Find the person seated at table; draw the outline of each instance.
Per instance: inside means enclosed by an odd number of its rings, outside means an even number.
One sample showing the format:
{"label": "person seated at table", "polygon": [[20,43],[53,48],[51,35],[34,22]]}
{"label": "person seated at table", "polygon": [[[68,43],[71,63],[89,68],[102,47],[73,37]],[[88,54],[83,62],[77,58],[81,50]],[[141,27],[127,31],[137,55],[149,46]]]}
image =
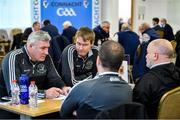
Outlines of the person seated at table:
{"label": "person seated at table", "polygon": [[19,78],[22,73],[27,74],[29,77],[29,81],[34,80],[36,81],[36,84],[39,90],[40,91],[45,93],[46,98],[55,98],[59,96],[61,95],[59,94],[67,94],[68,91],[70,87],[66,87],[60,76],[56,70],[53,63],[51,58],[48,53],[49,43],[49,42],[51,38],[47,32],[42,31],[38,31],[30,34],[28,38],[27,43],[24,47],[11,52],[4,57],[2,64],[2,69],[4,80],[6,87],[8,95],[10,95],[11,86],[13,80],[17,80],[18,84],[19,82]]}
{"label": "person seated at table", "polygon": [[151,69],[144,75],[142,77],[135,85],[133,92],[133,100],[136,102],[142,103],[147,111],[149,118],[153,119],[157,119],[157,114],[159,102],[164,93],[180,85],[180,69],[176,67],[175,67],[174,63],[171,62],[171,58],[173,57],[173,48],[171,44],[172,43],[165,39],[157,39],[151,42],[150,42],[147,48],[146,62],[146,66]]}
{"label": "person seated at table", "polygon": [[[3,60],[2,65],[3,81],[1,80],[0,88],[1,94],[9,96],[11,95],[11,89],[12,81],[16,79],[19,84],[19,78],[22,73],[27,74],[29,77],[29,81],[34,80],[36,81],[36,84],[38,88],[39,92],[44,92],[46,98],[54,98],[58,97],[62,94],[67,94],[68,90],[69,91],[70,87],[65,86],[65,84],[56,70],[53,63],[51,58],[48,53],[49,43],[49,42],[51,38],[47,32],[42,31],[38,31],[36,32],[32,32],[28,38],[27,43],[23,48],[19,49],[18,49],[7,54]],[[9,118],[13,118],[13,114],[12,116],[8,117]]]}
{"label": "person seated at table", "polygon": [[96,60],[98,52],[98,47],[93,45],[95,37],[95,35],[93,31],[87,27],[82,27],[76,32],[75,39],[76,40],[75,45],[71,44],[64,49],[62,54],[61,56],[60,65],[59,63],[58,71],[62,77],[63,80],[67,86],[73,86],[80,81],[87,78],[91,78],[95,76],[97,72],[96,64]]}
{"label": "person seated at table", "polygon": [[[75,85],[70,92],[64,101],[61,107],[60,114],[61,118],[70,118],[73,116],[73,112],[78,110],[80,114],[81,112],[81,107],[85,105],[90,107],[96,110],[104,110],[125,102],[131,102],[132,100],[132,90],[128,83],[126,82],[119,76],[118,71],[120,66],[121,66],[124,56],[124,51],[122,46],[118,43],[114,41],[107,41],[102,44],[102,46],[99,51],[96,63],[98,74],[93,79],[85,80]],[[96,116],[91,113],[87,113],[84,115],[90,116],[87,118],[93,118]],[[80,116],[77,114],[78,117],[82,117]],[[83,111],[84,113],[87,111]]]}

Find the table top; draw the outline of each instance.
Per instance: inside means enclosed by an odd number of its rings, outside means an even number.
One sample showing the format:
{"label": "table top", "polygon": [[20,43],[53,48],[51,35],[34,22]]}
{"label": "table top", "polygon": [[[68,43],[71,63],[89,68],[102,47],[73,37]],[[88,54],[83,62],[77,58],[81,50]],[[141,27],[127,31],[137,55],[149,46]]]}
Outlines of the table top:
{"label": "table top", "polygon": [[0,108],[6,110],[11,111],[9,112],[14,112],[14,113],[27,115],[33,117],[35,117],[47,114],[56,112],[60,111],[61,106],[62,104],[62,100],[47,99],[43,99],[42,102],[39,103],[37,108],[31,108],[27,105],[14,105],[4,104],[0,104]]}

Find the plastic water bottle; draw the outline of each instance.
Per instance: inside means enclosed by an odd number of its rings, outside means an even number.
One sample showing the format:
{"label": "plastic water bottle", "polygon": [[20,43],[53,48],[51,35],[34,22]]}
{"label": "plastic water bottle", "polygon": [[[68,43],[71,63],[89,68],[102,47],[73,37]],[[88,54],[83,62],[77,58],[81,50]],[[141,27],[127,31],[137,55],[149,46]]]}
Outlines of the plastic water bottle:
{"label": "plastic water bottle", "polygon": [[23,104],[28,104],[29,103],[28,99],[29,100],[28,84],[29,77],[25,74],[21,74],[19,81],[20,79],[20,103]]}
{"label": "plastic water bottle", "polygon": [[99,38],[98,41],[98,49],[100,49],[102,42]]}
{"label": "plastic water bottle", "polygon": [[38,89],[35,83],[35,81],[31,81],[31,83],[29,87],[29,107],[34,108],[38,107],[38,101],[37,97]]}
{"label": "plastic water bottle", "polygon": [[20,101],[19,95],[20,93],[20,89],[16,81],[17,80],[13,80],[12,83],[11,94],[12,96],[11,105],[19,105]]}

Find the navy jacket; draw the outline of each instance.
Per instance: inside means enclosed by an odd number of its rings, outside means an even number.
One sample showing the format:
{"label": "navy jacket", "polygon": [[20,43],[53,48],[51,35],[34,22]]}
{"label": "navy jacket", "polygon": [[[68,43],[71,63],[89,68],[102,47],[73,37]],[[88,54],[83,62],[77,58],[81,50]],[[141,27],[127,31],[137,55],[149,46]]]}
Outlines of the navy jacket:
{"label": "navy jacket", "polygon": [[56,36],[60,34],[59,33],[57,27],[53,25],[49,24],[50,25],[45,26],[42,28],[40,29],[47,32],[48,32],[51,37],[51,39],[54,39],[52,38]]}
{"label": "navy jacket", "polygon": [[118,42],[124,47],[125,53],[125,54],[129,54],[130,56],[130,62],[131,66],[133,64],[135,52],[139,44],[140,44],[139,37],[135,32],[131,31],[122,31],[124,32],[119,32],[117,33],[118,37]]}
{"label": "navy jacket", "polygon": [[[109,72],[102,74],[98,75],[93,79],[85,80],[79,83],[73,87],[71,91],[67,97],[64,101],[62,106],[60,112],[61,117],[66,118],[71,117],[73,112],[76,111],[81,111],[81,107],[85,105],[85,104],[96,110],[104,110],[120,104],[126,102],[131,102],[132,100],[132,90],[130,86],[120,77],[119,78],[118,73],[110,72]],[[86,113],[89,114],[93,114],[91,113]]]}
{"label": "navy jacket", "polygon": [[164,31],[164,37],[162,37],[170,41],[175,39],[174,36],[173,30],[171,26],[168,24],[167,23],[163,29]]}
{"label": "navy jacket", "polygon": [[51,55],[53,62],[56,68],[57,68],[60,61],[61,56],[62,52],[66,46],[67,46],[71,43],[69,41],[66,37],[59,35],[57,36],[55,36],[50,42],[49,54]]}
{"label": "navy jacket", "polygon": [[70,41],[68,42],[72,44],[73,42],[73,38],[75,35],[77,31],[77,29],[72,26],[67,27],[69,28],[63,29],[63,31],[61,35],[66,37],[66,38]]}
{"label": "navy jacket", "polygon": [[146,34],[148,35],[150,39],[145,42],[142,42],[138,48],[136,52],[134,58],[133,69],[132,73],[133,71],[133,80],[135,80],[135,79],[140,77],[146,73],[149,69],[146,66],[146,61],[147,47],[148,45],[152,40],[160,38],[159,36],[154,29],[150,28],[146,30],[141,34]]}
{"label": "navy jacket", "polygon": [[109,33],[107,33],[102,29],[100,25],[96,27],[93,29],[93,30],[95,34],[95,40],[94,44],[97,45],[98,45],[98,40],[101,40],[101,44],[107,40],[109,40],[106,38],[109,38]]}

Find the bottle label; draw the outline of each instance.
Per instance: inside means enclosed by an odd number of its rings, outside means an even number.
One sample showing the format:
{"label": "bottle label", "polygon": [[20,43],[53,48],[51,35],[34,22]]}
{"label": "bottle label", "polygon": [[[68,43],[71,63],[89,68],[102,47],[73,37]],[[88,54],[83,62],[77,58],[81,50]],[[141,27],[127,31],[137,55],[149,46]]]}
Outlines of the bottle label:
{"label": "bottle label", "polygon": [[28,89],[26,85],[20,85],[20,91],[23,92],[28,92]]}

